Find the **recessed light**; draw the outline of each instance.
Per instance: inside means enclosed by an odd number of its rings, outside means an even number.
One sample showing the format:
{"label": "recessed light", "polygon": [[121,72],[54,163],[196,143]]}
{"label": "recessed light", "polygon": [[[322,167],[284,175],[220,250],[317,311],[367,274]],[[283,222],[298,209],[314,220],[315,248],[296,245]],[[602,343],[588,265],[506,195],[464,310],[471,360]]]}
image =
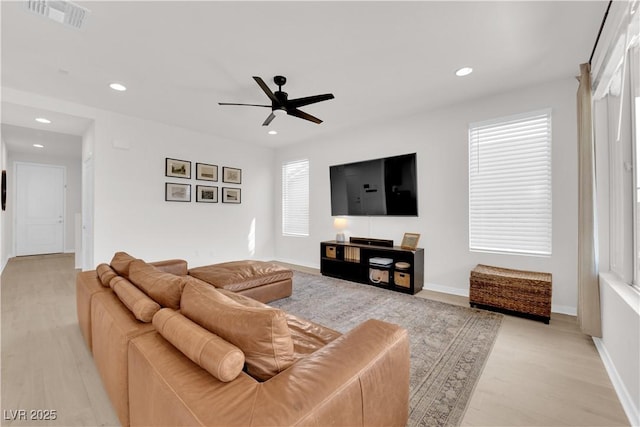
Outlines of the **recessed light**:
{"label": "recessed light", "polygon": [[126,91],[127,89],[125,86],[119,83],[112,83],[109,85],[111,89],[122,92],[122,91]]}
{"label": "recessed light", "polygon": [[36,144],[38,143],[34,144],[33,143],[33,147],[40,148],[44,148],[44,145],[40,144]]}
{"label": "recessed light", "polygon": [[269,131],[268,132],[269,135],[275,135],[279,133],[275,130],[271,130]]}
{"label": "recessed light", "polygon": [[37,118],[34,120],[40,123],[46,124],[50,124],[51,122],[51,120],[41,117]]}
{"label": "recessed light", "polygon": [[455,75],[461,77],[466,76],[472,73],[473,72],[473,68],[469,67],[464,67],[457,70],[456,69]]}

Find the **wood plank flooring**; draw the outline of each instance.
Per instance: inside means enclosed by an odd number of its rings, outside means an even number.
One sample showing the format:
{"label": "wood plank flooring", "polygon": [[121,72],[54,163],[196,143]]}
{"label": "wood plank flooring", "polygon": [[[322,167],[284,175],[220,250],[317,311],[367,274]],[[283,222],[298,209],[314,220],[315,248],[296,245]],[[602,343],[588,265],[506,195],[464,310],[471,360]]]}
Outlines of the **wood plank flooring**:
{"label": "wood plank flooring", "polygon": [[[628,426],[629,422],[619,401],[592,339],[580,332],[574,316],[552,313],[550,324],[511,316],[505,316],[497,340],[470,401],[461,426]],[[468,298],[422,290],[419,296],[468,307]]]}
{"label": "wood plank flooring", "polygon": [[[1,397],[3,426],[103,426],[120,425],[105,393],[91,356],[82,339],[77,323],[75,304],[75,275],[73,255],[50,255],[10,259],[1,277]],[[614,426],[629,425],[592,341],[579,332],[574,317],[553,314],[550,325],[506,315],[498,338],[469,404],[462,426]],[[467,298],[423,291],[418,296],[460,305],[468,305]],[[29,410],[56,410],[56,420],[31,420]],[[307,272],[318,274],[318,270],[291,266]],[[26,420],[20,420],[21,414],[18,410],[26,410]]]}
{"label": "wood plank flooring", "polygon": [[75,281],[74,256],[66,254],[13,258],[7,264],[1,277],[1,375],[2,426],[118,426],[119,422],[103,387],[89,351],[85,344],[78,327],[75,300]]}

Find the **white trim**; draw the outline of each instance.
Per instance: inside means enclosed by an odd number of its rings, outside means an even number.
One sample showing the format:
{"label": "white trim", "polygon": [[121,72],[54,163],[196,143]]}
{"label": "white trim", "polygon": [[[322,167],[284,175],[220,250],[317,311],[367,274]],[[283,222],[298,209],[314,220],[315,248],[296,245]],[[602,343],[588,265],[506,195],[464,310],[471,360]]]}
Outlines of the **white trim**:
{"label": "white trim", "polygon": [[593,341],[596,347],[618,397],[631,426],[640,426],[640,408],[636,407],[634,402],[630,395],[617,371],[613,362],[608,353],[604,344],[600,338],[593,337]]}
{"label": "white trim", "polygon": [[465,297],[469,297],[469,289],[463,289],[446,286],[433,283],[424,283],[423,289],[449,294],[461,296]]}
{"label": "white trim", "polygon": [[554,313],[563,314],[573,316],[577,316],[577,307],[571,306],[560,305],[552,304],[551,312]]}
{"label": "white trim", "polygon": [[600,274],[600,279],[606,281],[612,290],[616,292],[621,299],[632,308],[637,315],[640,316],[640,292],[637,287],[624,282],[618,275],[612,272],[604,272]]}
{"label": "white trim", "polygon": [[298,260],[296,260],[285,258],[279,258],[274,262],[280,262],[293,265],[297,265],[298,266],[316,270],[320,273],[320,266],[316,264],[317,265],[314,265],[303,263]]}

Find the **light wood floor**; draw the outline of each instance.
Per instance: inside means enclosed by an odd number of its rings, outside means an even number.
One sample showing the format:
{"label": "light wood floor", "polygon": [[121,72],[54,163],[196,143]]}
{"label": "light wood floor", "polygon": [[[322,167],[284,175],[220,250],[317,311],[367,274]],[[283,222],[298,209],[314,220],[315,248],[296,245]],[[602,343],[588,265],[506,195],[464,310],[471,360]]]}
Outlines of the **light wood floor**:
{"label": "light wood floor", "polygon": [[[117,418],[103,389],[98,374],[78,328],[75,307],[75,271],[73,255],[52,255],[11,259],[3,272],[0,283],[2,320],[1,353],[1,383],[2,425],[118,426]],[[505,316],[498,338],[470,402],[462,426],[608,426],[629,425],[592,341],[579,332],[574,317],[553,314],[550,325],[510,316]],[[56,410],[56,421],[13,420],[19,411],[40,410]],[[466,306],[467,298],[423,291],[418,296]],[[317,274],[317,269],[299,269]]]}

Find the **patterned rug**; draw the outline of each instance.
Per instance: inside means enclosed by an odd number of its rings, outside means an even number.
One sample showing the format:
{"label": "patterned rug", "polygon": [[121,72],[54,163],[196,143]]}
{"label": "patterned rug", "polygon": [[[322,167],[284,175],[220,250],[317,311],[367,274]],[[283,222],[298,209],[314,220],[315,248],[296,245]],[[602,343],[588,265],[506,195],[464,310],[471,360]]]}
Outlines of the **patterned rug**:
{"label": "patterned rug", "polygon": [[294,276],[294,289],[291,297],[270,303],[270,305],[344,333],[369,318],[379,319],[403,326],[409,331],[411,353],[409,426],[456,426],[460,424],[469,400],[491,350],[501,324],[503,315],[439,302],[361,284],[295,271]]}

